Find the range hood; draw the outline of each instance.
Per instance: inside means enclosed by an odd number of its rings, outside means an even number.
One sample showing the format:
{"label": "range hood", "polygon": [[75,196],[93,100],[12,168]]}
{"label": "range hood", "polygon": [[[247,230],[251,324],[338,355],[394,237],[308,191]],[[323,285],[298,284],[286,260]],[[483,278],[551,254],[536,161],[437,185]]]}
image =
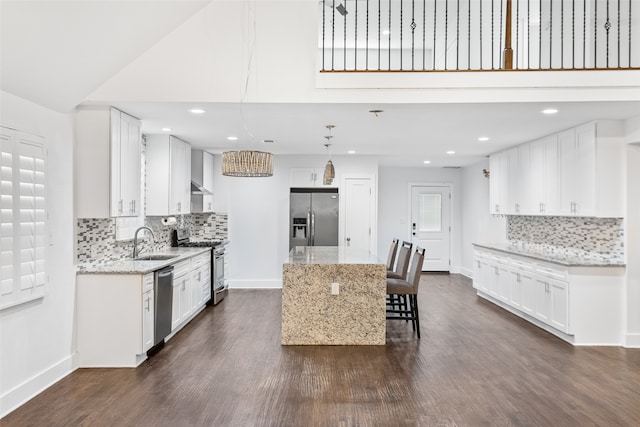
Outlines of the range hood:
{"label": "range hood", "polygon": [[191,194],[200,195],[211,195],[214,193],[208,189],[207,189],[201,184],[193,180],[191,182]]}

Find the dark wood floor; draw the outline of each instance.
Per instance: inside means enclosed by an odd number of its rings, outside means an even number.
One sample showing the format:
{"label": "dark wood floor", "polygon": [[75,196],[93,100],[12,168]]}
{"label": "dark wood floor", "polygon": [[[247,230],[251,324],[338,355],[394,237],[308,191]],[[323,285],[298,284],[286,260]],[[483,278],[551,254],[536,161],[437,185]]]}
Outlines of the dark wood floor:
{"label": "dark wood floor", "polygon": [[0,421],[1,426],[442,426],[640,426],[640,350],[602,347],[576,348],[475,296],[468,279],[455,275],[423,275],[420,293],[422,338],[419,342],[405,322],[387,321],[387,345],[374,347],[338,346],[281,347],[280,342],[280,314],[281,294],[279,290],[235,290],[216,308],[207,308],[157,354],[136,369],[79,369]]}

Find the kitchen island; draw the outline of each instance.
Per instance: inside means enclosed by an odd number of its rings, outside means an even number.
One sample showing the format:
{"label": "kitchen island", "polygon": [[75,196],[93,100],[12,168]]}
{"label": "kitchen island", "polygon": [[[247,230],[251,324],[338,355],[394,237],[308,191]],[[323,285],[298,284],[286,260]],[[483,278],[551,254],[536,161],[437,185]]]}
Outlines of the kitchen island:
{"label": "kitchen island", "polygon": [[282,313],[282,345],[384,345],[386,336],[386,264],[367,251],[341,246],[299,246],[292,249],[283,267]]}

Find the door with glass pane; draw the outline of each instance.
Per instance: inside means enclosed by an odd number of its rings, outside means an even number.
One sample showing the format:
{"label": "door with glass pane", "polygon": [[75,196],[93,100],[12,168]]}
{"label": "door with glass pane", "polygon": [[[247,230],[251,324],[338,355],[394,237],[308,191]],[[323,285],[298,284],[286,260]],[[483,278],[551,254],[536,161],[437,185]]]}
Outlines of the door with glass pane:
{"label": "door with glass pane", "polygon": [[450,187],[441,186],[411,186],[411,229],[413,245],[425,248],[425,256],[423,266],[423,271],[449,271],[450,267]]}

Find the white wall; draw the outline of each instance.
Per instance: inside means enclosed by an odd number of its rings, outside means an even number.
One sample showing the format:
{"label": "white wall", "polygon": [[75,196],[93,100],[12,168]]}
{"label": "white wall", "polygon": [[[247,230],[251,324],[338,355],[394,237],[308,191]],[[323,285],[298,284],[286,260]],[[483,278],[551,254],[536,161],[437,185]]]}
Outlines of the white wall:
{"label": "white wall", "polygon": [[432,168],[426,167],[420,168],[380,167],[379,171],[378,202],[378,253],[386,259],[390,244],[393,238],[409,241],[411,240],[409,225],[410,218],[409,205],[409,183],[432,184],[453,184],[452,191],[452,210],[453,218],[452,222],[451,249],[452,253],[451,266],[451,272],[460,272],[461,260],[462,205],[461,169]]}
{"label": "white wall", "polygon": [[638,191],[638,182],[640,182],[640,116],[626,121],[625,126],[626,136],[625,140],[628,144],[627,155],[627,186],[626,241],[627,258],[626,279],[626,300],[627,306],[625,340],[625,347],[640,347],[640,214],[640,199]]}
{"label": "white wall", "polygon": [[[227,212],[229,220],[229,280],[231,288],[281,288],[282,266],[288,255],[289,249],[289,207],[290,169],[304,167],[323,168],[327,160],[327,156],[300,156],[274,155],[274,177],[260,178],[228,177],[221,175],[221,157],[216,154],[214,165],[215,176],[214,195],[214,211],[219,212]],[[337,178],[335,182],[339,183],[344,176],[368,176],[377,177],[377,160],[365,157],[333,156],[332,160],[335,166]]]}
{"label": "white wall", "polygon": [[44,299],[0,311],[0,416],[4,415],[71,371],[75,368],[73,331],[75,295],[75,270],[73,264],[73,238],[74,234],[73,215],[73,125],[71,116],[57,113],[2,91],[0,102],[0,123],[45,136],[48,150],[48,221],[49,244],[47,255],[47,268],[48,276],[47,293]]}
{"label": "white wall", "polygon": [[485,159],[462,169],[462,207],[463,211],[462,218],[462,264],[461,273],[471,278],[473,271],[473,243],[499,243],[506,242],[506,218],[499,216],[493,216],[489,214],[489,180],[483,176],[483,169],[489,170],[489,160]]}

